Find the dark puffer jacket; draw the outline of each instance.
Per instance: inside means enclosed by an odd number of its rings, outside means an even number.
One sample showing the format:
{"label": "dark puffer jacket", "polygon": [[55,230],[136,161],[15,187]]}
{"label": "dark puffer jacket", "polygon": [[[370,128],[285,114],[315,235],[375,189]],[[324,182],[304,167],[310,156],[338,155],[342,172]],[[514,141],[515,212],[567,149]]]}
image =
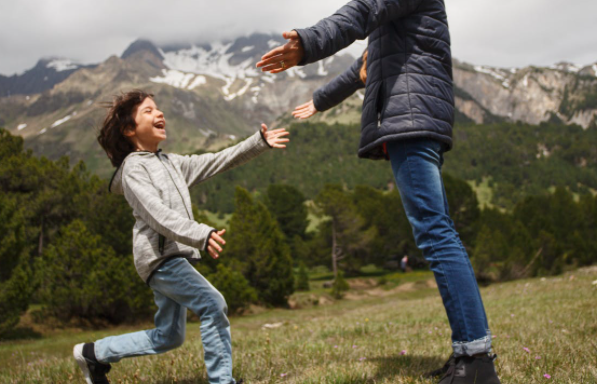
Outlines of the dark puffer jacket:
{"label": "dark puffer jacket", "polygon": [[[385,157],[380,144],[387,141],[419,137],[433,138],[445,143],[449,150],[452,145],[452,130],[454,110],[450,40],[444,2],[440,0],[353,0],[331,16],[306,29],[296,29],[302,41],[305,54],[300,66],[323,59],[346,47],[356,40],[368,37],[367,79],[362,114],[362,130],[359,157],[378,159]],[[324,111],[339,103],[363,85],[358,75],[360,58],[348,70],[314,93],[314,103],[317,110]]]}

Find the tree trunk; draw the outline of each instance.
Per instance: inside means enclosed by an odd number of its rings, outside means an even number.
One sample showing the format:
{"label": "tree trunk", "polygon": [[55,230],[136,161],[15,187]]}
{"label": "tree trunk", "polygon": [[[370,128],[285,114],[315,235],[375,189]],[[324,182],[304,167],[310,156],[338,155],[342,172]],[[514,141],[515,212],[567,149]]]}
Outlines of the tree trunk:
{"label": "tree trunk", "polygon": [[332,220],[332,259],[333,267],[334,279],[338,278],[337,277],[337,253],[336,246],[337,248],[336,235],[335,224],[335,220]]}
{"label": "tree trunk", "polygon": [[41,221],[39,238],[38,247],[38,256],[40,256],[41,257],[43,249],[43,217],[42,215]]}

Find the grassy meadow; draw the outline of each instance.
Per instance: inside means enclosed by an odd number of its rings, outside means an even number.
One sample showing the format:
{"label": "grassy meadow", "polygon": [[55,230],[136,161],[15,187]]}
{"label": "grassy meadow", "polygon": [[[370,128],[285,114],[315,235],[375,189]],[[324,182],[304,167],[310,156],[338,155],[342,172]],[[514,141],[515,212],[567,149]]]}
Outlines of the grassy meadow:
{"label": "grassy meadow", "polygon": [[[430,273],[414,272],[410,274],[394,274],[386,276],[383,285],[376,284],[381,277],[372,275],[350,280],[352,288],[344,300],[333,301],[322,286],[326,276],[313,276],[312,291],[295,294],[290,301],[297,309],[254,310],[253,314],[231,318],[233,338],[235,376],[244,378],[247,383],[432,383],[436,381],[420,377],[422,373],[440,366],[450,353],[450,333],[443,307]],[[482,291],[494,336],[494,352],[498,353],[497,368],[503,383],[597,383],[597,266],[554,277],[522,280],[485,287]],[[152,325],[146,324],[99,331],[68,329],[49,331],[37,339],[4,341],[0,345],[0,383],[79,383],[84,381],[71,355],[72,346],[76,343],[141,329]],[[207,383],[202,354],[198,322],[192,321],[188,324],[187,339],[182,348],[160,355],[130,359],[114,364],[109,377],[113,383],[200,384]]]}

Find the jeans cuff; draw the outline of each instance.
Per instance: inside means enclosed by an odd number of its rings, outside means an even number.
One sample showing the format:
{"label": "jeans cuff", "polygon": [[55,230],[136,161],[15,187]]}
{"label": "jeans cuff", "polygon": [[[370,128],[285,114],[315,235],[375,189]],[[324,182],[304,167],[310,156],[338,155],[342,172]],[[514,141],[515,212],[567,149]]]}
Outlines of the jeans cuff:
{"label": "jeans cuff", "polygon": [[490,353],[491,351],[492,336],[490,331],[487,329],[487,336],[482,338],[471,341],[461,342],[455,341],[452,345],[455,357],[464,356],[472,356],[476,354],[485,353]]}

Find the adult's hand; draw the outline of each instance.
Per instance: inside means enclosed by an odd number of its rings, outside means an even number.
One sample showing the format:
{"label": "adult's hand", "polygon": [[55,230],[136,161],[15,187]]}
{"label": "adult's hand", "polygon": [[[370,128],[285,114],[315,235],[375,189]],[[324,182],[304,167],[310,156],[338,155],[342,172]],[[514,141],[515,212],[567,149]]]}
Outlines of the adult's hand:
{"label": "adult's hand", "polygon": [[292,114],[296,119],[306,119],[312,116],[318,112],[314,105],[313,100],[310,100],[310,101],[304,104],[300,105],[296,107]]}
{"label": "adult's hand", "polygon": [[262,72],[268,72],[274,74],[284,71],[295,66],[303,59],[304,51],[301,41],[297,32],[293,30],[289,32],[283,32],[283,37],[289,41],[285,44],[273,49],[270,52],[266,53],[256,65],[257,68],[261,68]]}

